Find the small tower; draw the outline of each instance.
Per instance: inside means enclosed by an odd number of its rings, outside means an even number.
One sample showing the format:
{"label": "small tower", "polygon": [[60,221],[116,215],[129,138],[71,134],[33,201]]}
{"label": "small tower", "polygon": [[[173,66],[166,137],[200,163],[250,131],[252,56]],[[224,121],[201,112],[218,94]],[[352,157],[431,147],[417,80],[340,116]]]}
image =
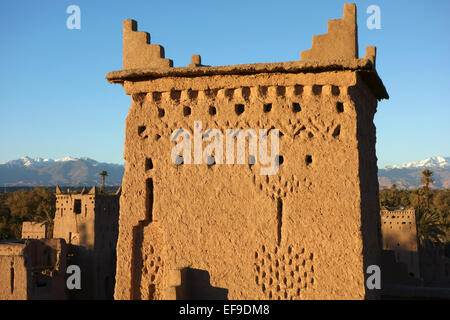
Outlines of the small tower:
{"label": "small tower", "polygon": [[[380,211],[381,221],[383,260],[388,261],[392,257],[395,262],[404,264],[407,267],[403,275],[398,275],[398,278],[407,277],[419,279],[420,277],[419,257],[417,236],[416,219],[414,208],[405,209],[393,208],[385,208]],[[383,269],[386,276],[390,273],[394,275],[396,273],[388,267]],[[395,265],[391,264],[388,265],[394,269]],[[393,275],[392,279],[397,278]]]}
{"label": "small tower", "polygon": [[54,223],[53,238],[64,238],[73,254],[71,263],[79,265],[85,276],[82,280],[84,285],[80,297],[98,299],[112,298],[114,283],[116,256],[116,246],[118,234],[118,229],[120,188],[114,193],[103,192],[99,193],[94,185],[87,193],[85,187],[79,192],[63,192],[56,186],[56,209]]}

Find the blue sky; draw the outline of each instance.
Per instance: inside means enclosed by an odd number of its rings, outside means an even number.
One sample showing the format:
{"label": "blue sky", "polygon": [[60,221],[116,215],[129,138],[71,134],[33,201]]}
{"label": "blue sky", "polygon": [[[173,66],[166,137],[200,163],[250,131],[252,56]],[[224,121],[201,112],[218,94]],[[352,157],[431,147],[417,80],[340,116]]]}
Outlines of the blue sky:
{"label": "blue sky", "polygon": [[[102,1],[98,0],[74,1],[53,0],[29,1],[0,1],[0,71],[0,162],[27,156],[55,158],[86,156],[104,162],[123,163],[124,124],[131,101],[120,85],[111,85],[104,78],[107,72],[121,69],[122,55],[122,20],[130,18],[137,20],[139,30],[151,33],[152,42],[165,46],[166,57],[173,59],[175,67],[189,65],[191,54],[201,54],[203,63],[211,65],[226,65],[243,63],[276,62],[298,60],[300,51],[310,49],[313,34],[326,33],[327,20],[342,17],[343,1],[332,0],[288,1],[233,1]],[[357,1],[360,55],[364,55],[366,46],[374,45],[378,47],[377,70],[392,98],[380,102],[375,120],[377,128],[377,154],[379,167],[418,160],[437,155],[450,156],[450,112],[448,94],[450,90],[450,18],[450,1],[391,1]],[[66,8],[73,3],[81,8],[81,30],[66,29]],[[381,30],[370,30],[366,27],[367,7],[374,4],[381,8]]]}

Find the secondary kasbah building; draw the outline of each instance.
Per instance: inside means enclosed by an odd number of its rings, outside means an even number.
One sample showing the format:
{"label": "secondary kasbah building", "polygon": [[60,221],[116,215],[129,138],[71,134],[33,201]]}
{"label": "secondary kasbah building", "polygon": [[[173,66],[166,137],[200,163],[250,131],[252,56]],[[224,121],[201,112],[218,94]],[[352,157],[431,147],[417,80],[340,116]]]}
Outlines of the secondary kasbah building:
{"label": "secondary kasbah building", "polygon": [[[22,226],[22,240],[14,240],[0,241],[0,300],[32,300],[99,299],[113,299],[116,264],[116,248],[118,229],[120,187],[116,192],[108,192],[94,187],[88,191],[85,187],[79,192],[69,190],[63,191],[56,186],[56,208],[53,231],[53,239],[48,239],[47,223],[24,222]],[[81,290],[68,290],[66,282],[68,277],[67,270],[70,265],[77,265],[81,271]]]}
{"label": "secondary kasbah building", "polygon": [[[173,62],[165,56],[163,46],[150,43],[150,34],[138,30],[136,21],[126,20],[123,24],[123,70],[108,73],[106,78],[110,83],[121,84],[132,100],[127,118],[124,156],[126,163],[121,195],[114,299],[375,299],[380,297],[380,290],[370,290],[365,286],[368,265],[380,265],[381,256],[380,211],[378,200],[377,161],[375,152],[376,132],[373,120],[378,101],[390,97],[376,71],[376,47],[367,47],[365,57],[359,58],[355,4],[345,4],[342,18],[328,21],[328,34],[314,36],[311,49],[301,52],[299,61],[249,64],[215,67],[203,65],[199,54],[194,54],[188,67],[173,67]],[[251,154],[251,138],[243,162],[221,160],[227,148],[235,149],[234,143],[221,141],[228,129],[244,130],[279,129],[279,148],[276,155],[277,169],[274,174],[260,174],[265,167],[260,154]],[[186,153],[172,155],[181,142]],[[182,128],[184,134],[174,139],[174,132]],[[212,137],[204,133],[209,130],[214,133]],[[194,135],[200,130],[200,139]]]}

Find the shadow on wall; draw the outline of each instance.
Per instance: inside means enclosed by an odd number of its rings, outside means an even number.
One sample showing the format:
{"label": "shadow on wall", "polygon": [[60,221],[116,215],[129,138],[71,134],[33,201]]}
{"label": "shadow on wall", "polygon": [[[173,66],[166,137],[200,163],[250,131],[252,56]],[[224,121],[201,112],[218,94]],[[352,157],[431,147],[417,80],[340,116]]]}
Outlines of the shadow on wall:
{"label": "shadow on wall", "polygon": [[176,294],[177,300],[228,300],[228,289],[223,288],[213,287],[210,283],[210,277],[209,272],[204,270],[188,268],[181,269],[181,285],[176,288]]}

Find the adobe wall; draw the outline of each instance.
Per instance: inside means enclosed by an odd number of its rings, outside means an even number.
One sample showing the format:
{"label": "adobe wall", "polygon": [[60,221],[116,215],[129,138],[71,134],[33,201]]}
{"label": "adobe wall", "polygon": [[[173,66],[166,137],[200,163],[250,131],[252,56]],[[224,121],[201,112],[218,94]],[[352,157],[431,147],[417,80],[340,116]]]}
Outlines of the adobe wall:
{"label": "adobe wall", "polygon": [[[366,58],[357,59],[356,51],[339,50],[336,45],[336,61],[314,61],[314,55],[307,55],[306,61],[204,68],[196,56],[188,68],[169,68],[153,65],[131,70],[112,72],[106,76],[110,82],[121,83],[133,100],[127,118],[124,156],[126,165],[122,188],[115,295],[115,299],[173,299],[177,298],[258,299],[349,299],[378,298],[380,293],[365,289],[365,270],[369,264],[380,264],[380,235],[374,116],[378,99],[389,97],[375,71],[375,49],[368,48]],[[194,133],[194,121],[201,121],[203,133],[208,129],[218,129],[224,136],[227,129],[280,129],[279,166],[275,175],[261,175],[261,162],[241,164],[175,164],[171,159],[171,150],[176,144],[171,138],[173,132],[180,127]],[[356,24],[356,7],[347,4],[343,12],[351,11],[350,24]],[[124,46],[129,35],[128,27],[135,24],[125,21]],[[356,33],[348,39],[354,44]],[[201,143],[203,149],[210,143],[205,141]]]}
{"label": "adobe wall", "polygon": [[414,209],[400,210],[392,210],[384,209],[380,211],[381,219],[381,227],[383,243],[382,249],[394,251],[395,257],[397,262],[405,263],[408,267],[407,273],[417,278],[420,278],[419,257],[417,239],[416,222]]}
{"label": "adobe wall", "polygon": [[25,245],[18,243],[9,243],[7,244],[0,244],[0,300],[26,300],[29,296],[28,283],[32,274],[27,270],[26,263],[26,258],[21,254]]}
{"label": "adobe wall", "polygon": [[118,234],[119,204],[120,190],[113,194],[98,192],[94,186],[88,193],[85,189],[80,193],[64,193],[57,187],[56,198],[57,196],[54,230],[54,238],[64,238],[70,244],[69,249],[71,254],[70,263],[79,266],[82,272],[81,291],[70,291],[70,298],[77,299],[112,299],[114,290],[116,263],[116,246]]}
{"label": "adobe wall", "polygon": [[31,278],[29,284],[30,295],[29,299],[34,299],[41,300],[45,299],[54,300],[61,300],[66,299],[66,282],[65,282],[67,262],[66,258],[68,251],[67,245],[63,239],[42,239],[38,241],[29,241],[24,249],[23,253],[27,258],[27,266],[31,273]]}
{"label": "adobe wall", "polygon": [[[94,230],[95,226],[95,194],[85,194],[63,193],[60,191],[56,193],[56,209],[54,223],[53,237],[65,239],[66,242],[76,245],[80,245],[91,248],[94,246],[94,238],[95,234]],[[79,201],[80,205],[80,209],[79,213],[75,213],[74,209],[75,205],[75,201]]]}
{"label": "adobe wall", "polygon": [[47,223],[39,222],[23,222],[22,225],[22,239],[37,239],[46,238],[47,236]]}
{"label": "adobe wall", "polygon": [[9,242],[0,244],[0,300],[20,300],[39,299],[37,300],[49,299],[53,300],[66,298],[65,289],[65,277],[67,248],[63,239],[44,239],[36,240],[32,240]]}

